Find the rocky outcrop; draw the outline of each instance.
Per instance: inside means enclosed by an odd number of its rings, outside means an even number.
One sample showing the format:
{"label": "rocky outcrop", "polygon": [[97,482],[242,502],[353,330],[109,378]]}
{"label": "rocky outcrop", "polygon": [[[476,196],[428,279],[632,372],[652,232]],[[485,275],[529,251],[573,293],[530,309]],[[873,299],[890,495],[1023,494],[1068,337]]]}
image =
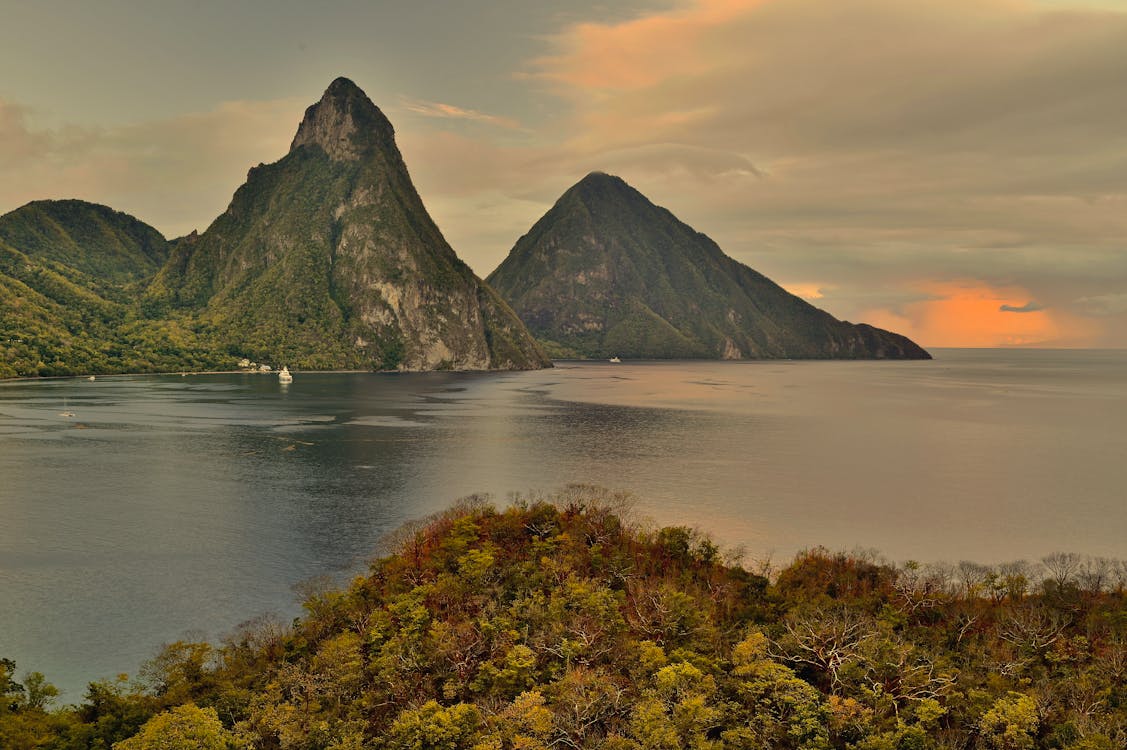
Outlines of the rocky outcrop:
{"label": "rocky outcrop", "polygon": [[308,108],[291,145],[290,152],[305,146],[317,146],[335,161],[356,161],[375,148],[394,148],[394,133],[392,125],[359,88],[346,78],[338,78],[332,82],[319,101]]}

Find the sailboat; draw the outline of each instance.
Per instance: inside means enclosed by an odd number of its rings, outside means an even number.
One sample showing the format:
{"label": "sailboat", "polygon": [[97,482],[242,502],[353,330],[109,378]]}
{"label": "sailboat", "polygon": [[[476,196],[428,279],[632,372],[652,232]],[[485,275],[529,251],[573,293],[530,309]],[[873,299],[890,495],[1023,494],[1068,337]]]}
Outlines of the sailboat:
{"label": "sailboat", "polygon": [[66,397],[64,397],[64,411],[60,412],[59,416],[67,418],[72,418],[76,416],[76,414],[68,409],[68,402]]}

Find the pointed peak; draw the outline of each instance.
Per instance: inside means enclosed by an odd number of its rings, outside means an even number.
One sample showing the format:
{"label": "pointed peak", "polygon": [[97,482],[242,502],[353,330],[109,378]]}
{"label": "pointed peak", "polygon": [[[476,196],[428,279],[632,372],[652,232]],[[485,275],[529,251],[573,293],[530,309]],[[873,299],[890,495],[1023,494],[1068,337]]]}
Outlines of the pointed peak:
{"label": "pointed peak", "polygon": [[624,186],[629,187],[622,178],[602,171],[591,171],[576,184],[575,187],[589,187],[616,186],[614,187]]}
{"label": "pointed peak", "polygon": [[623,181],[620,177],[598,170],[594,170],[581,179],[579,183],[591,183],[617,181]]}
{"label": "pointed peak", "polygon": [[333,80],[325,92],[325,96],[342,97],[346,97],[357,96],[367,98],[364,93],[354,82],[347,78],[342,76]]}
{"label": "pointed peak", "polygon": [[567,191],[564,195],[583,201],[585,204],[626,202],[635,203],[639,201],[649,202],[644,195],[631,186],[620,177],[599,171],[593,171],[584,177]]}
{"label": "pointed peak", "polygon": [[320,147],[335,161],[354,161],[377,144],[394,143],[394,131],[390,123],[380,110],[354,82],[344,77],[337,77],[328,87],[319,101],[308,108],[291,145],[291,152],[302,146],[315,145]]}

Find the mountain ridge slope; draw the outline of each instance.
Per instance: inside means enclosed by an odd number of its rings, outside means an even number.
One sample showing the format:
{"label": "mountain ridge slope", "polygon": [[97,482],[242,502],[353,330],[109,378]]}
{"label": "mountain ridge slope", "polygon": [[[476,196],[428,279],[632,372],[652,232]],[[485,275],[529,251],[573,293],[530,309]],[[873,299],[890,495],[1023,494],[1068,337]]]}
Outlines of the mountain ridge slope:
{"label": "mountain ridge slope", "polygon": [[930,359],[928,353],[904,336],[870,326],[841,321],[786,291],[770,279],[724,254],[716,243],[652,202],[620,178],[596,171],[569,188],[517,243],[487,281],[505,297],[528,327],[554,356],[657,358],[717,358],[721,359],[798,358],[858,359],[865,358]]}
{"label": "mountain ridge slope", "polygon": [[0,377],[43,376],[208,369],[236,362],[218,347],[196,321],[183,317],[172,319],[145,319],[135,301],[168,249],[168,243],[157,230],[129,215],[98,204],[70,199],[61,201],[35,201],[0,217]]}
{"label": "mountain ridge slope", "polygon": [[62,263],[86,274],[117,282],[139,281],[154,274],[168,257],[169,243],[159,231],[133,216],[104,205],[77,199],[34,200],[0,217],[0,240],[30,257]]}

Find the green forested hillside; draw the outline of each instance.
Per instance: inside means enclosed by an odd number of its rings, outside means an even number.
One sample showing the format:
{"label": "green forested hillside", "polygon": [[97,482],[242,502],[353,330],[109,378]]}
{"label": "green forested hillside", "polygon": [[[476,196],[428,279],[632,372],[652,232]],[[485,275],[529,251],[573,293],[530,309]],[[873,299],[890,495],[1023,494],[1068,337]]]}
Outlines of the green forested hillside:
{"label": "green forested hillside", "polygon": [[743,568],[702,535],[681,527],[656,529],[630,522],[621,496],[576,486],[550,500],[522,500],[504,511],[475,500],[401,531],[390,543],[390,552],[344,590],[318,590],[305,600],[305,615],[288,627],[265,619],[244,626],[221,644],[171,643],[132,681],[92,683],[83,706],[52,709],[52,691],[40,674],[18,677],[11,662],[0,662],[0,747],[150,750],[174,748],[475,749],[540,748],[846,750],[1121,750],[1127,743],[1127,571],[1122,564],[1055,554],[1037,565],[891,566],[869,556],[810,550],[779,571]]}
{"label": "green forested hillside", "polygon": [[594,172],[569,189],[514,247],[488,279],[553,356],[726,359],[761,358],[922,359],[930,356],[910,339],[881,329],[840,321],[789,293],[764,276],[725,255],[713,241],[654,204],[618,177]]}
{"label": "green forested hillside", "polygon": [[238,361],[206,327],[187,314],[148,320],[136,303],[148,279],[167,253],[166,242],[157,231],[126,215],[82,201],[41,201],[0,217],[0,248],[0,377],[70,375],[93,373],[140,372],[233,367]]}
{"label": "green forested hillside", "polygon": [[0,217],[0,240],[34,259],[55,262],[85,274],[89,279],[113,283],[135,282],[149,279],[168,258],[169,244],[158,231],[133,217],[105,206],[72,199],[35,201]]}

